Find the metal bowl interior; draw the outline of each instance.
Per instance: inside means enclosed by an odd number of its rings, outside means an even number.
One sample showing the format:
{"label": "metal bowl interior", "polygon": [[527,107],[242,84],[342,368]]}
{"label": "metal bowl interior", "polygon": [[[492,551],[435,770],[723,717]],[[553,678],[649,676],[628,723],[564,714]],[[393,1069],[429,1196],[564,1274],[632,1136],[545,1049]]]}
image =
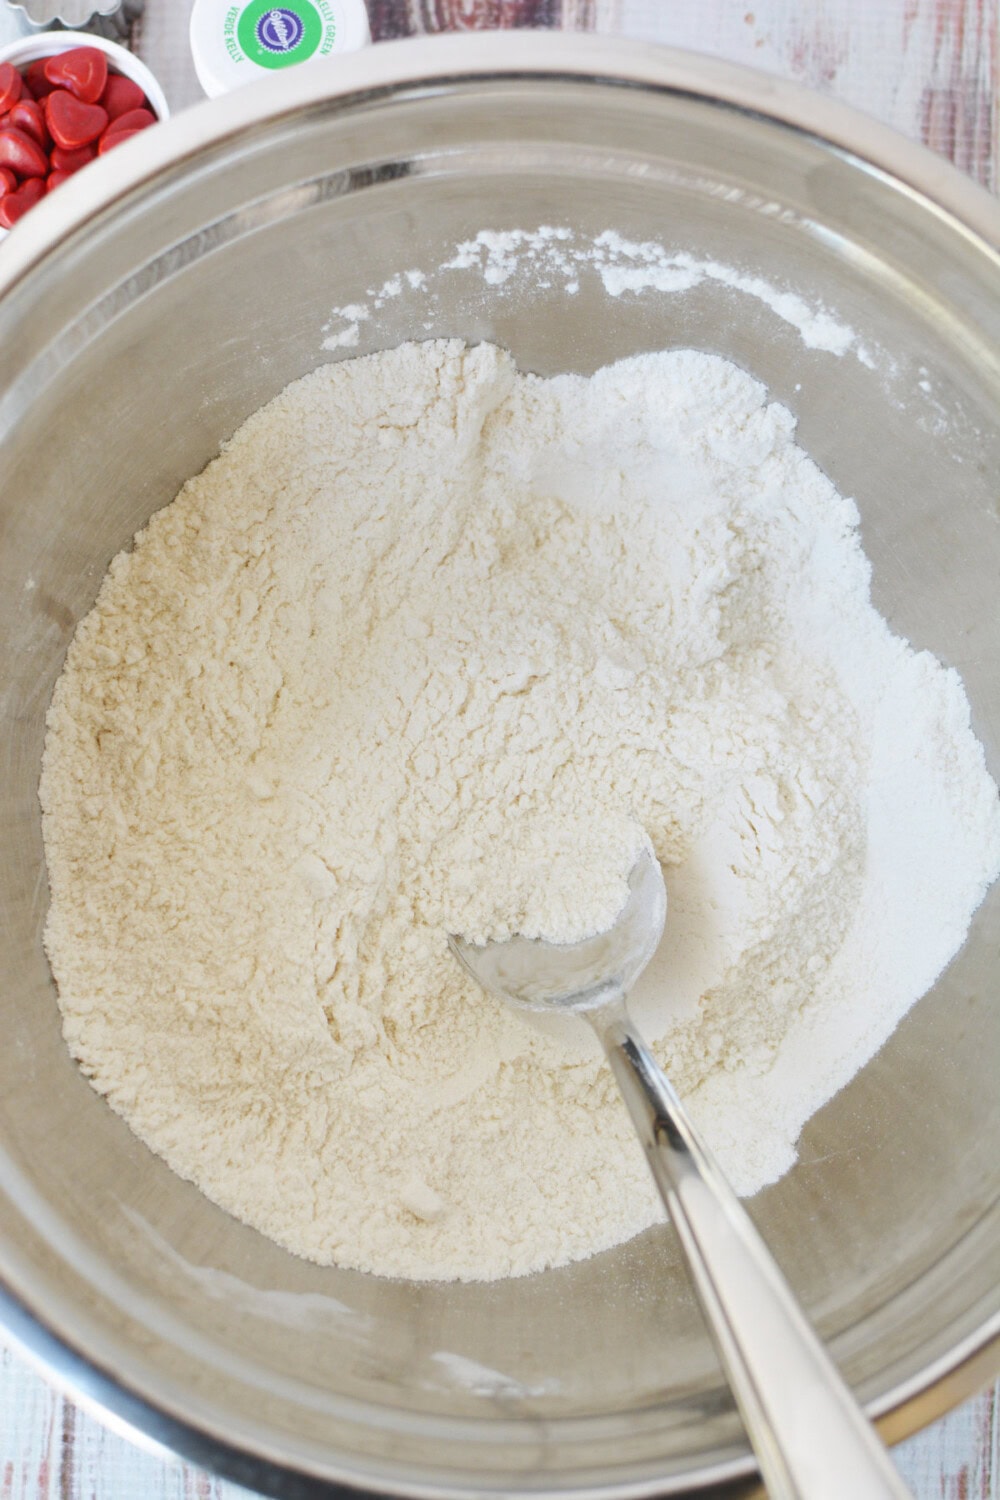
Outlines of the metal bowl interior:
{"label": "metal bowl interior", "polygon": [[[994,775],[999,770],[1000,336],[999,211],[948,168],[847,111],[725,65],[626,44],[492,36],[394,45],[204,106],[87,170],[29,217],[0,253],[2,760],[0,1147],[0,1278],[9,1328],[77,1392],[149,1435],[258,1487],[303,1494],[291,1474],[406,1495],[678,1493],[753,1470],[742,1433],[665,1227],[572,1268],[493,1285],[405,1285],[303,1263],[227,1217],[146,1150],[90,1089],[66,1053],[40,935],[47,898],[36,791],[46,708],[67,644],[114,554],[254,409],[321,361],[439,334],[500,341],[529,371],[585,371],[638,351],[694,345],[745,365],[798,415],[800,442],[860,506],[876,601],[896,629],[962,671]],[[894,1436],[943,1408],[983,1366],[998,1320],[997,986],[1000,892],[992,892],[959,956],[873,1062],[806,1128],[795,1170],[752,1202],[752,1212],[853,1385]],[[857,329],[873,359],[812,349],[762,302],[714,281],[686,293],[607,296],[596,272],[584,270],[577,296],[521,276],[497,288],[457,274],[386,300],[351,349],[323,350],[330,313],[407,267],[436,268],[476,231],[546,224],[662,242],[794,290]]]}

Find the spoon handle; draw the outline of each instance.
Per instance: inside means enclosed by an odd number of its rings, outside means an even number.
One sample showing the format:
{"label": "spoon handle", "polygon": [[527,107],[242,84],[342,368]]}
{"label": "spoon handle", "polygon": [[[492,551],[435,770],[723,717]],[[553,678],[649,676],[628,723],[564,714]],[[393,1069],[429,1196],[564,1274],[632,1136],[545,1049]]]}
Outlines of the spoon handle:
{"label": "spoon handle", "polygon": [[589,1012],[645,1150],[650,1167],[684,1251],[696,1290],[772,1500],[885,1500],[909,1495],[887,1453],[811,1327],[756,1229],[692,1124],[677,1095],[630,1020],[622,998]]}

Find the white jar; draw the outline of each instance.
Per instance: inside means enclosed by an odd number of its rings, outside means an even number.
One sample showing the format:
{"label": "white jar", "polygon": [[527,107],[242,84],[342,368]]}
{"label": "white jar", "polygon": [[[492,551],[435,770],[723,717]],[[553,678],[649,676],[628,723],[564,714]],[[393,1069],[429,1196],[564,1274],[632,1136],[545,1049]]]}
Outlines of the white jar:
{"label": "white jar", "polygon": [[362,0],[285,0],[279,5],[266,0],[195,0],[190,27],[190,44],[196,72],[207,95],[214,97],[288,67],[322,60],[367,46],[371,40],[366,6]]}

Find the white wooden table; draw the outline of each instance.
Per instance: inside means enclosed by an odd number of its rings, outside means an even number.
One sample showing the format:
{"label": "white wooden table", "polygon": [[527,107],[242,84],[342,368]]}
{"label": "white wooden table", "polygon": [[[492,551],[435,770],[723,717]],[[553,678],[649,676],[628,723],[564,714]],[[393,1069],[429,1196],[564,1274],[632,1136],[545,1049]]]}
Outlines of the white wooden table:
{"label": "white wooden table", "polygon": [[[460,27],[532,24],[621,33],[724,55],[833,93],[941,152],[994,191],[1000,150],[1000,107],[997,96],[1000,0],[368,0],[374,38]],[[53,1391],[11,1351],[0,1346],[0,1500],[238,1500],[247,1493],[198,1470],[148,1454],[108,1431]],[[895,1450],[897,1463],[917,1500],[1000,1500],[1000,1384]],[[148,0],[134,42],[163,84],[175,111],[202,97],[187,53],[186,26],[192,0]]]}

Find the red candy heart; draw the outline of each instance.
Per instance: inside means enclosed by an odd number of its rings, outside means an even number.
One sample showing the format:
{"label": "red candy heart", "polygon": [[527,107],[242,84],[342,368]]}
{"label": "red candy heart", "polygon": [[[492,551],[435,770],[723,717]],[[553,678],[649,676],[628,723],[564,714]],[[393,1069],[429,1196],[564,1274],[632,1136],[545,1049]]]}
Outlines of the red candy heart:
{"label": "red candy heart", "polygon": [[64,171],[57,170],[50,173],[46,180],[46,191],[51,192],[69,178],[71,174]]}
{"label": "red candy heart", "polygon": [[66,150],[75,150],[94,141],[101,135],[108,125],[108,116],[103,108],[95,104],[84,103],[66,91],[59,89],[49,95],[45,101],[45,113],[49,131],[56,144]]}
{"label": "red candy heart", "polygon": [[107,56],[102,52],[92,47],[80,47],[48,57],[45,63],[45,75],[48,81],[57,88],[66,90],[82,103],[93,105],[100,99],[107,81]]}
{"label": "red candy heart", "polygon": [[46,59],[39,59],[29,64],[22,82],[28,88],[36,100],[43,100],[55,87],[47,78],[45,73]]}
{"label": "red candy heart", "polygon": [[17,186],[17,180],[13,172],[6,168],[0,167],[0,198],[4,197],[8,192],[13,192]]}
{"label": "red candy heart", "polygon": [[122,130],[136,131],[147,128],[156,123],[156,118],[150,110],[145,108],[138,108],[127,112],[113,120],[109,126],[107,133],[112,134]]}
{"label": "red candy heart", "polygon": [[100,102],[107,112],[112,122],[125,113],[145,106],[147,101],[142,89],[130,79],[120,75],[110,75]]}
{"label": "red candy heart", "polygon": [[73,151],[68,151],[56,146],[51,152],[50,159],[52,167],[57,171],[70,175],[74,173],[94,159],[96,152],[93,146],[88,145]]}
{"label": "red candy heart", "polygon": [[0,201],[0,227],[9,229],[46,194],[46,185],[42,177],[33,177],[23,183],[16,191],[7,193]]}
{"label": "red candy heart", "polygon": [[119,130],[106,132],[98,144],[98,154],[102,155],[111,149],[128,140],[142,133],[142,129],[133,129],[129,130]]}
{"label": "red candy heart", "polygon": [[0,115],[4,114],[21,99],[22,89],[22,83],[20,75],[10,62],[0,63]]}
{"label": "red candy heart", "polygon": [[4,123],[8,126],[16,128],[33,137],[44,150],[48,147],[49,137],[42,108],[37,102],[23,99],[12,107]]}
{"label": "red candy heart", "polygon": [[18,129],[10,126],[0,127],[0,165],[10,168],[18,177],[25,178],[44,177],[48,171],[48,161],[44,151],[33,137]]}

